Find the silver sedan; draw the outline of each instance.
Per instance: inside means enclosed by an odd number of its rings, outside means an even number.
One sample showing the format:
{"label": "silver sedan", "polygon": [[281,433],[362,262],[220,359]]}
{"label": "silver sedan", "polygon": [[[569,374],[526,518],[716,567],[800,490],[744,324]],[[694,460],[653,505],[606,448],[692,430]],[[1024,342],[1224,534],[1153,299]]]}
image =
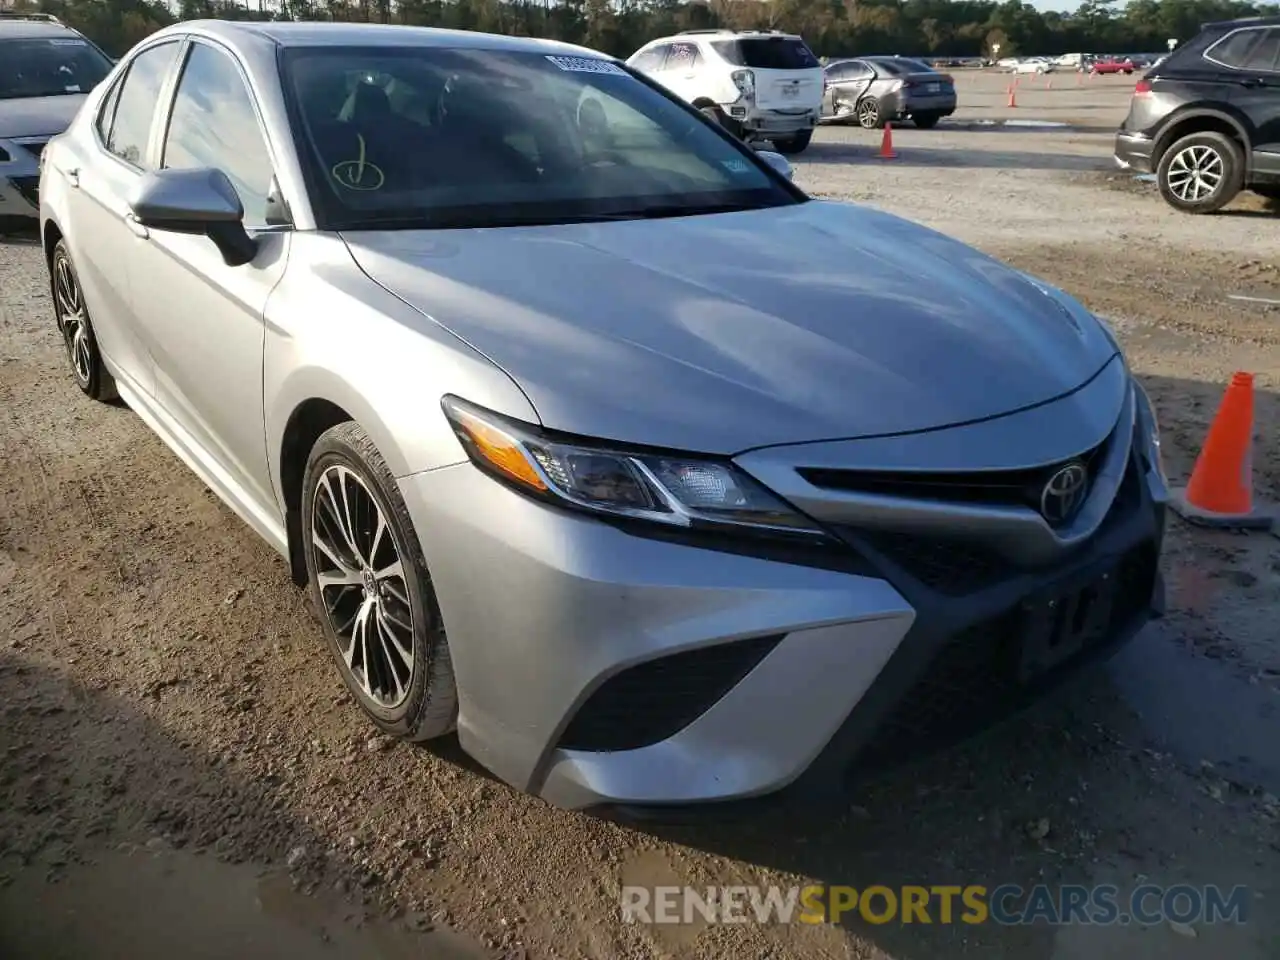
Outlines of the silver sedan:
{"label": "silver sedan", "polygon": [[762,157],[618,62],[584,49],[526,39],[371,25],[187,22],[154,34],[128,54],[44,154],[39,202],[57,320],[78,387],[94,399],[121,398],[288,563],[313,600],[338,671],[374,724],[415,742],[456,732],[464,748],[507,782],[564,806],[666,806],[762,796],[825,797],[851,770],[894,761],[992,721],[1130,636],[1162,607],[1158,563],[1166,495],[1154,416],[1107,328],[1067,295],[939,234],[873,209],[811,199]]}

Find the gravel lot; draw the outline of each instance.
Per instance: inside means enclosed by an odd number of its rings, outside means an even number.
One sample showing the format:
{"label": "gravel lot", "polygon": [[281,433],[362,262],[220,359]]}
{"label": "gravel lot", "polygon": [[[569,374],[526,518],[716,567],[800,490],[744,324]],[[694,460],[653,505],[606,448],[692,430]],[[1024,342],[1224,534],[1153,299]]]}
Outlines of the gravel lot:
{"label": "gravel lot", "polygon": [[[1173,611],[1112,662],[1011,726],[867,787],[842,818],[809,824],[770,818],[638,829],[550,809],[483,776],[452,745],[420,750],[378,739],[344,694],[307,607],[281,562],[126,409],[93,405],[74,389],[53,328],[39,248],[21,240],[0,243],[0,697],[0,956],[18,958],[470,958],[474,957],[923,958],[1257,958],[1280,957],[1280,750],[1275,736],[1280,709],[1280,539],[1195,532],[1173,525],[1167,562]],[[1280,500],[1279,308],[1228,297],[1280,295],[1280,235],[1275,214],[1250,195],[1211,219],[1180,215],[1110,164],[1111,131],[1125,111],[1132,78],[1022,82],[1015,110],[1005,106],[1004,77],[958,74],[963,109],[948,127],[894,130],[898,160],[876,160],[879,133],[825,127],[797,164],[797,181],[814,194],[880,206],[952,234],[1065,288],[1114,322],[1163,419],[1169,472],[1184,478],[1232,370],[1258,375],[1257,492]],[[1197,928],[921,926],[642,928],[617,922],[621,883],[794,883],[806,878],[849,884],[1056,882],[1250,885],[1256,897],[1248,924]],[[1005,119],[1073,124],[1052,130],[1000,125]]]}

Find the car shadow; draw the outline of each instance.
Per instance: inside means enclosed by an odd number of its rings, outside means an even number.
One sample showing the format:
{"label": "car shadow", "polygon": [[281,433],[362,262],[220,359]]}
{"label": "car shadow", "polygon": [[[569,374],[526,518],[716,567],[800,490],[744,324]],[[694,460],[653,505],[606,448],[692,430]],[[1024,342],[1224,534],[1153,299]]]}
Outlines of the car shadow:
{"label": "car shadow", "polygon": [[809,164],[892,163],[896,165],[941,168],[1017,169],[1072,171],[1093,171],[1113,169],[1111,158],[1102,156],[971,149],[962,148],[944,149],[914,146],[900,138],[894,145],[896,157],[890,160],[879,158],[877,146],[863,143],[814,142],[795,160],[797,168]]}
{"label": "car shadow", "polygon": [[[1187,824],[1227,816],[1191,773],[1211,758],[1220,770],[1261,770],[1265,779],[1250,782],[1248,773],[1225,773],[1243,809],[1280,777],[1280,747],[1270,733],[1280,672],[1263,689],[1195,648],[1193,617],[1182,613],[1204,598],[1193,597],[1166,554],[1170,617],[1149,625],[1108,663],[1095,664],[1035,706],[966,743],[852,784],[848,803],[836,811],[811,815],[796,809],[708,817],[684,822],[638,821],[633,827],[656,838],[716,854],[731,862],[780,871],[800,882],[886,888],[1014,884],[1025,891],[1037,885],[1133,884],[1140,871],[1158,872],[1152,883],[1267,884],[1278,872],[1280,846],[1258,848],[1242,842],[1234,860],[1219,847],[1220,838]],[[941,922],[936,899],[927,922],[870,922],[855,909],[839,923],[847,935],[901,960],[951,960],[957,956],[1073,959],[1129,956],[1131,942],[1118,925],[1090,934],[1042,923],[1012,925]],[[1165,429],[1164,455],[1173,478],[1184,481],[1223,385],[1154,376],[1141,378],[1158,412],[1198,410],[1196,420]],[[1255,454],[1259,488],[1274,490],[1280,480],[1280,443],[1264,435]],[[1280,415],[1280,397],[1270,391],[1256,391],[1257,414],[1262,423]],[[1167,708],[1170,689],[1177,689],[1178,723],[1143,714],[1160,699]],[[1234,590],[1225,578],[1210,589]],[[1257,750],[1251,767],[1241,756]],[[1205,730],[1233,731],[1217,738]],[[1238,928],[1230,936],[1254,936]]]}
{"label": "car shadow", "polygon": [[[290,793],[306,785],[290,782],[306,775],[301,768],[247,781],[234,772],[233,747],[181,742],[136,702],[73,680],[50,663],[44,632],[20,625],[4,629],[9,640],[0,660],[0,896],[0,957],[101,960],[127,955],[142,960],[181,956],[197,960],[308,960],[322,954],[340,960],[403,957],[474,960],[492,956],[492,952],[440,924],[384,921],[379,917],[402,911],[354,852],[339,848],[291,812]],[[157,705],[166,695],[159,688],[151,696]]]}

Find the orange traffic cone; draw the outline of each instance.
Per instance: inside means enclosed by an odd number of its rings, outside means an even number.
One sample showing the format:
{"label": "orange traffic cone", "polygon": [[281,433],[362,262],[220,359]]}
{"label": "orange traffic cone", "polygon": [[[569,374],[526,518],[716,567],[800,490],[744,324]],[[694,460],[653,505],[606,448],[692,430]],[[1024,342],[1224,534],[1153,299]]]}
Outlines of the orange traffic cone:
{"label": "orange traffic cone", "polygon": [[1252,490],[1252,443],[1254,402],[1252,373],[1237,372],[1233,376],[1195,464],[1187,488],[1174,490],[1170,506],[1188,522],[1211,527],[1245,529],[1271,529],[1273,518],[1255,511]]}
{"label": "orange traffic cone", "polygon": [[1009,87],[1008,92],[1007,108],[1017,108],[1016,97],[1016,85],[1014,85]]}
{"label": "orange traffic cone", "polygon": [[886,122],[883,131],[881,147],[878,156],[879,159],[895,159],[897,155],[893,148],[891,123]]}

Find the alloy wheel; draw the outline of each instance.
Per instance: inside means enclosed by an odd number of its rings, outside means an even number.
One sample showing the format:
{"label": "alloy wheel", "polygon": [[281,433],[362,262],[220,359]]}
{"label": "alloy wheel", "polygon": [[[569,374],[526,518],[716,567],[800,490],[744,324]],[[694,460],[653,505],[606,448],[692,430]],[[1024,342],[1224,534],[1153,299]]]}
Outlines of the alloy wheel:
{"label": "alloy wheel", "polygon": [[857,112],[859,123],[865,128],[871,128],[875,127],[878,121],[878,105],[876,101],[872,100],[864,100],[858,104]]}
{"label": "alloy wheel", "polygon": [[58,324],[73,371],[81,387],[88,388],[92,374],[92,348],[90,330],[81,290],[69,259],[59,252],[54,265],[54,288]]}
{"label": "alloy wheel", "polygon": [[1174,156],[1167,169],[1166,179],[1171,193],[1184,203],[1199,203],[1211,196],[1220,186],[1226,173],[1222,156],[1210,146],[1198,144],[1186,147]]}
{"label": "alloy wheel", "polygon": [[339,651],[356,685],[372,702],[383,708],[396,708],[408,698],[415,668],[413,615],[401,548],[374,495],[357,473],[344,465],[331,465],[318,478],[311,507],[310,540],[317,581],[325,616],[337,638]]}

